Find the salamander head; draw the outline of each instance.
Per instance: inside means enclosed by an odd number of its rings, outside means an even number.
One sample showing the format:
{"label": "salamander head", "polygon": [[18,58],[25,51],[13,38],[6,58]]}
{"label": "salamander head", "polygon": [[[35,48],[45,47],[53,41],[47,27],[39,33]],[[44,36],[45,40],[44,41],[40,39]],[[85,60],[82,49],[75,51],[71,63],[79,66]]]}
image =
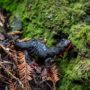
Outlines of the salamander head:
{"label": "salamander head", "polygon": [[64,48],[68,46],[71,42],[72,41],[68,40],[62,39],[57,45],[57,47]]}
{"label": "salamander head", "polygon": [[73,48],[73,46],[70,40],[63,39],[60,41],[61,42],[57,44],[57,47],[62,49],[62,53],[61,51],[59,55],[62,56],[63,56],[64,52],[68,51],[70,48]]}

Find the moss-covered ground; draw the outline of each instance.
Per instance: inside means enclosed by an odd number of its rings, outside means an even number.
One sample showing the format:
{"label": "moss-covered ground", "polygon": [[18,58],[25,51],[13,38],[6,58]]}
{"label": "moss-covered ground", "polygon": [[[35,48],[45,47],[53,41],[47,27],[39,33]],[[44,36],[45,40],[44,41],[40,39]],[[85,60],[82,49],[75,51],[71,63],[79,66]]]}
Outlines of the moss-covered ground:
{"label": "moss-covered ground", "polygon": [[[51,46],[55,44],[56,43],[56,39],[62,34],[60,33],[64,33],[68,36],[64,38],[69,38],[76,47],[75,49],[78,51],[78,56],[75,58],[69,58],[66,56],[65,55],[62,59],[58,57],[57,64],[60,71],[60,82],[58,86],[58,90],[90,90],[90,1],[88,0],[0,0],[0,7],[1,7],[12,13],[12,16],[16,16],[20,18],[23,24],[23,30],[22,28],[23,34],[22,38],[23,37],[30,38],[43,39],[45,43],[49,46]],[[58,36],[57,38],[54,36],[58,34]],[[60,37],[61,38],[61,35]]]}

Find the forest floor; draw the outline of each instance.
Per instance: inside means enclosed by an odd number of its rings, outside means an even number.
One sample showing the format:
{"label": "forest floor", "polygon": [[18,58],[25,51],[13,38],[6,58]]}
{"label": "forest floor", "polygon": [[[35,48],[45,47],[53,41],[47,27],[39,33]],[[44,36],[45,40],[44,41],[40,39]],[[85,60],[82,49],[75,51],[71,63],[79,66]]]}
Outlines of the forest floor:
{"label": "forest floor", "polygon": [[[32,39],[32,38],[39,39],[43,40],[49,47],[55,45],[59,40],[63,38],[70,39],[75,47],[75,49],[74,53],[70,54],[72,53],[68,54],[66,53],[63,58],[57,58],[57,64],[60,74],[60,81],[58,84],[58,90],[90,90],[90,1],[88,0],[0,0],[0,7],[4,9],[5,9],[8,14],[9,18],[10,17],[9,21],[12,28],[12,30],[16,30],[15,23],[13,23],[14,17],[18,17],[21,20],[22,24],[22,36],[23,38]],[[11,15],[9,17],[9,12]]]}

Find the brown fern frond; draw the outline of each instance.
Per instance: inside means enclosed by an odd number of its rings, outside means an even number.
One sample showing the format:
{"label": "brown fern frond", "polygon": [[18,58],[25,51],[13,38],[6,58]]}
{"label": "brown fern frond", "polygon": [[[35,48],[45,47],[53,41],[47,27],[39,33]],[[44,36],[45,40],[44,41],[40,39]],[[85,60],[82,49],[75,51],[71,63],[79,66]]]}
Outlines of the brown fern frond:
{"label": "brown fern frond", "polygon": [[10,80],[8,86],[8,90],[17,90],[15,84],[15,83]]}
{"label": "brown fern frond", "polygon": [[32,68],[31,70],[31,68],[26,62],[24,53],[20,51],[17,52],[18,58],[18,65],[17,66],[19,74],[19,77],[22,82],[24,86],[24,89],[22,90],[30,90],[29,80],[33,79],[31,77]]}
{"label": "brown fern frond", "polygon": [[53,82],[56,84],[57,81],[59,81],[59,74],[55,64],[54,64],[52,65],[51,65],[49,74]]}

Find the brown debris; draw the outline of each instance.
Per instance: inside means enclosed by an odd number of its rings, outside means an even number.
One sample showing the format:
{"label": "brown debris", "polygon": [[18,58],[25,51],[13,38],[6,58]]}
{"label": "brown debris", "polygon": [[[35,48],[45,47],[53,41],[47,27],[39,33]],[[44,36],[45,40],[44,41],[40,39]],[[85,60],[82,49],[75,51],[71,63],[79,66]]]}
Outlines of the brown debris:
{"label": "brown debris", "polygon": [[[7,81],[8,85],[7,83],[8,90],[35,90],[33,89],[32,89],[33,87],[32,85],[32,88],[31,87],[31,86],[29,82],[34,80],[36,77],[37,79],[37,76],[35,72],[36,70],[36,72],[39,71],[41,73],[40,76],[42,78],[40,82],[40,83],[49,80],[52,82],[53,82],[54,88],[56,83],[59,80],[58,75],[57,69],[55,65],[51,65],[50,69],[48,69],[43,65],[40,66],[35,63],[34,63],[31,65],[26,62],[24,52],[22,51],[11,50],[11,49],[6,47],[2,45],[0,45],[0,51],[1,49],[5,52],[2,52],[6,54],[4,55],[6,55],[10,58],[5,58],[8,60],[3,60],[3,58],[1,54],[2,59],[1,57],[2,60],[0,60],[0,69],[3,69],[4,74],[0,73],[0,76],[2,76],[1,79],[3,79],[6,84]],[[52,89],[50,90],[54,90],[56,89]],[[42,89],[43,88],[39,89],[42,90]],[[43,68],[43,72],[42,70]],[[47,90],[46,88],[45,90]],[[34,77],[35,75],[35,78]],[[37,83],[38,85],[38,82]]]}
{"label": "brown debris", "polygon": [[[42,78],[40,82],[41,83],[42,81],[42,83],[48,80],[50,80],[53,84],[54,85],[53,89],[50,90],[55,90],[56,87],[55,86],[56,82],[59,80],[58,75],[58,73],[55,65],[51,65],[50,69],[48,69],[43,65],[40,66],[35,63],[31,65],[26,62],[24,52],[22,51],[11,50],[11,49],[9,46],[8,48],[3,45],[0,44],[0,51],[1,49],[5,52],[2,52],[6,54],[4,55],[7,55],[8,58],[5,58],[8,60],[3,60],[2,53],[1,54],[2,60],[0,60],[0,68],[4,70],[4,72],[3,70],[4,74],[0,73],[0,76],[2,76],[1,79],[5,80],[2,82],[9,83],[7,84],[8,90],[35,90],[31,88],[34,88],[32,84],[32,87],[29,82],[35,81],[33,80],[36,79],[37,77],[36,73],[35,72],[35,71],[39,71],[39,69],[41,74],[40,75],[41,79]],[[42,89],[43,88],[39,89],[42,90]],[[46,89],[44,90],[49,90],[47,89]],[[42,70],[43,68],[43,72]],[[34,77],[35,75],[35,78]],[[37,83],[38,85],[38,82]]]}

